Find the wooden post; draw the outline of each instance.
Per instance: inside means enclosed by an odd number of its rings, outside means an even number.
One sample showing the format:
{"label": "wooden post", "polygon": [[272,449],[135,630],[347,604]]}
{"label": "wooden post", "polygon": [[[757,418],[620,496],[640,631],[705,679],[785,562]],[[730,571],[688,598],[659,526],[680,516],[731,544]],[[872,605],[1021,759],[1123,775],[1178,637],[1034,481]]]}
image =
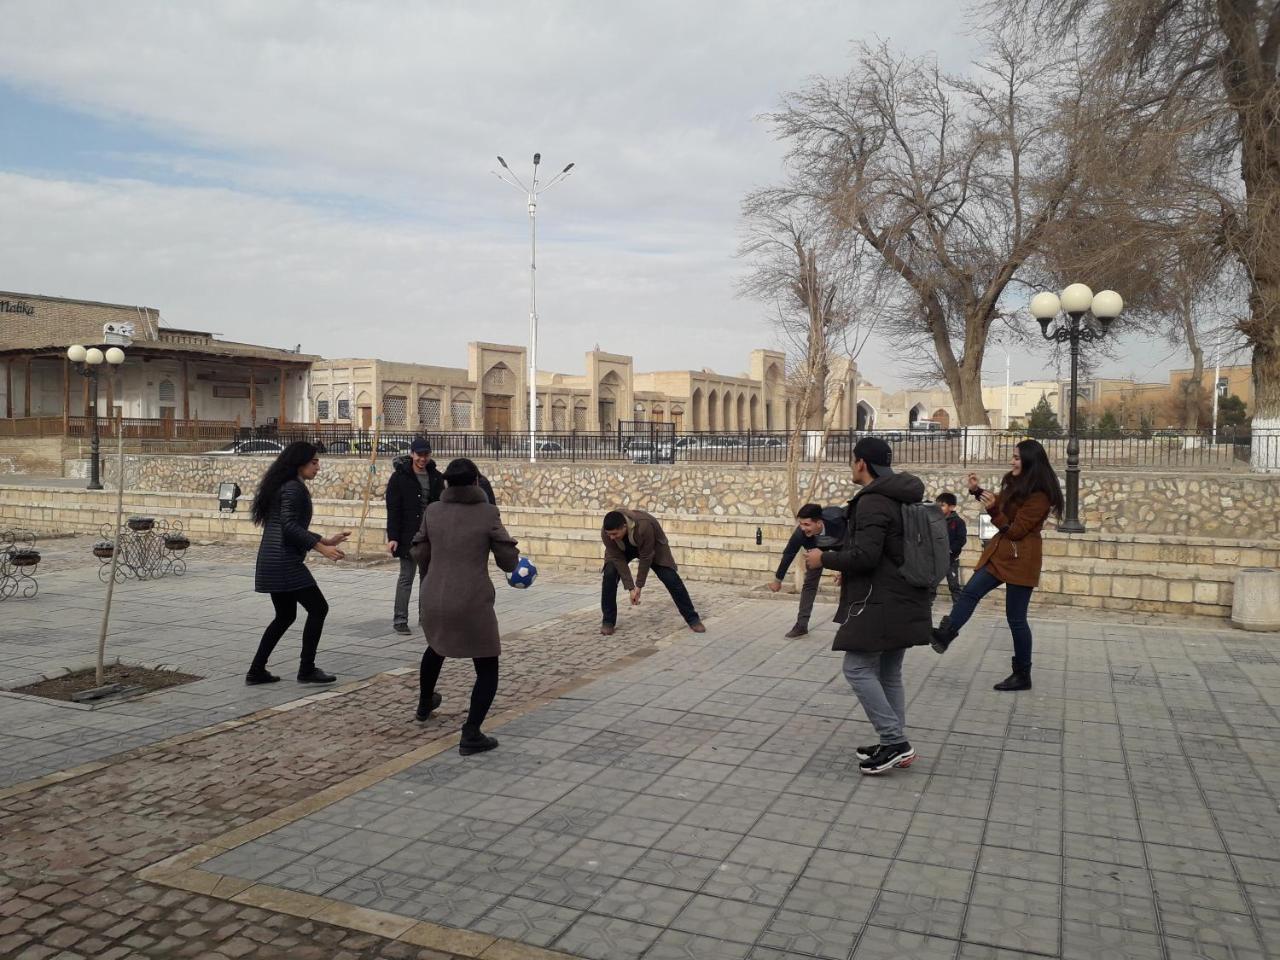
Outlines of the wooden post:
{"label": "wooden post", "polygon": [[254,368],[251,366],[247,368],[249,372],[250,402],[250,418],[252,427],[257,427],[256,386],[256,376]]}
{"label": "wooden post", "polygon": [[69,431],[69,418],[70,414],[69,410],[70,398],[70,378],[71,372],[69,359],[64,356],[63,377],[63,434],[65,438]]}
{"label": "wooden post", "polygon": [[360,558],[363,534],[371,497],[374,479],[376,475],[378,444],[380,439],[380,431],[383,419],[379,415],[375,420],[373,436],[370,453],[366,483],[360,520],[357,531],[355,557]]}
{"label": "wooden post", "polygon": [[286,378],[287,373],[286,368],[281,367],[279,373],[279,414],[278,425],[282,427],[287,423],[286,400],[287,381]]}
{"label": "wooden post", "polygon": [[183,395],[182,412],[183,421],[188,421],[190,417],[189,394],[189,366],[188,361],[184,359],[181,363],[181,383]]}
{"label": "wooden post", "polygon": [[31,374],[32,362],[31,357],[28,356],[25,361],[24,396],[24,409],[26,417],[31,417],[32,413],[31,402]]}
{"label": "wooden post", "polygon": [[124,464],[124,442],[121,418],[116,418],[117,446],[118,487],[116,508],[114,546],[98,642],[96,672],[96,685],[101,688],[105,683],[104,671],[105,649],[111,606],[121,547],[121,536],[123,513],[123,490],[125,481]]}

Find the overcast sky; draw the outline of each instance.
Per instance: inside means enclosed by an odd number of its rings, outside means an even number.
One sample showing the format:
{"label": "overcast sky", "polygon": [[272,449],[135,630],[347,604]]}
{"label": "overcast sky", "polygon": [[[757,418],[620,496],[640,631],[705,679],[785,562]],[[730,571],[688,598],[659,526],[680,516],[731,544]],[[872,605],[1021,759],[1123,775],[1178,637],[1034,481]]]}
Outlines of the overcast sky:
{"label": "overcast sky", "polygon": [[[936,52],[946,68],[963,71],[978,51],[961,4],[944,0],[665,2],[405,2],[0,0],[6,42],[0,62],[0,289],[155,306],[169,324],[330,356],[372,356],[464,367],[468,340],[527,341],[528,225],[523,196],[490,175],[500,152],[523,177],[537,149],[549,173],[575,161],[574,176],[545,196],[538,210],[540,368],[577,373],[592,346],[634,356],[639,370],[711,367],[727,374],[745,370],[750,349],[775,344],[763,305],[735,297],[740,202],[745,192],[778,179],[781,151],[759,116],[813,74],[846,71],[853,41],[883,38],[912,53]],[[1176,351],[1137,344],[1107,370],[1149,377],[1184,361]],[[873,342],[860,361],[867,378],[886,387],[900,382],[891,344]],[[1049,354],[1015,350],[1013,377],[1040,376]],[[1004,356],[996,349],[987,368],[1003,383]]]}

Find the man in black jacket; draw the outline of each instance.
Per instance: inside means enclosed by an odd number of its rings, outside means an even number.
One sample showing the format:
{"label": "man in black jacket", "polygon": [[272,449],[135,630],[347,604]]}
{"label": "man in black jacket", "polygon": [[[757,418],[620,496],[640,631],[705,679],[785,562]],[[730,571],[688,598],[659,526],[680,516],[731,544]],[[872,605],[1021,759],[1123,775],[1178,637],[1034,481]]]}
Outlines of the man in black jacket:
{"label": "man in black jacket", "polygon": [[387,551],[400,560],[393,612],[393,630],[402,634],[412,633],[408,623],[408,609],[414,582],[417,578],[416,566],[410,554],[410,548],[427,505],[439,499],[445,483],[431,456],[432,448],[426,438],[415,438],[412,443],[410,455],[396,459],[393,464],[393,471],[386,488]]}
{"label": "man in black jacket", "polygon": [[[842,507],[823,507],[813,502],[802,506],[797,513],[798,524],[783,552],[774,580],[767,585],[772,592],[780,591],[792,561],[801,550],[831,548],[843,541],[845,525]],[[789,640],[806,635],[814,603],[818,592],[823,570],[819,568],[806,570],[796,623],[784,636]]]}
{"label": "man in black jacket", "polygon": [[863,489],[847,504],[848,529],[839,550],[810,550],[806,556],[806,567],[838,570],[843,576],[838,620],[841,624],[832,647],[845,652],[843,672],[879,737],[879,744],[856,748],[862,773],[879,774],[912,764],[916,755],[905,735],[905,696],[901,670],[907,648],[929,643],[931,627],[930,589],[910,585],[900,570],[905,558],[902,505],[923,500],[924,484],[917,476],[892,471],[890,445],[877,437],[863,437],[854,448],[853,481]]}

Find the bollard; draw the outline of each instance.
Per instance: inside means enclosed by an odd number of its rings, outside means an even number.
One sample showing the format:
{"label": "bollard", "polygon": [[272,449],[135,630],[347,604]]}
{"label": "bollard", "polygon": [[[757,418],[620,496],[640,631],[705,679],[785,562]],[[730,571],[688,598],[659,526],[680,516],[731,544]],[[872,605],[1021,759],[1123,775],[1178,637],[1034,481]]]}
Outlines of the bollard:
{"label": "bollard", "polygon": [[1266,568],[1247,568],[1239,571],[1235,577],[1231,618],[1232,625],[1246,630],[1259,631],[1280,631],[1280,571]]}

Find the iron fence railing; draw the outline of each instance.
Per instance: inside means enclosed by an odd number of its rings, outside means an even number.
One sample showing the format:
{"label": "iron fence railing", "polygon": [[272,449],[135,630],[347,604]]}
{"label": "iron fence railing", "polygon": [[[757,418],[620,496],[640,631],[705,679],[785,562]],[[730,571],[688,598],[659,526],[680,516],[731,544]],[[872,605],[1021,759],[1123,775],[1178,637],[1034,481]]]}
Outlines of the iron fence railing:
{"label": "iron fence railing", "polygon": [[[1067,438],[1063,432],[1007,431],[974,427],[931,431],[900,429],[795,434],[789,431],[700,432],[677,430],[672,423],[627,421],[608,432],[546,431],[537,434],[536,452],[538,461],[611,461],[645,463],[706,463],[756,465],[787,463],[793,447],[802,463],[848,463],[857,440],[868,435],[883,437],[893,445],[895,462],[901,465],[932,466],[1007,463],[1017,442],[1030,435],[1042,441],[1055,465],[1065,466]],[[1280,431],[1225,428],[1221,430],[1085,431],[1080,434],[1080,459],[1084,467],[1141,467],[1157,469],[1247,469],[1255,449],[1268,462],[1280,461]],[[150,453],[222,451],[269,455],[293,439],[315,442],[327,456],[368,457],[373,449],[375,431],[336,424],[269,424],[251,427],[228,421],[124,419],[124,431],[132,449]],[[377,457],[390,457],[407,453],[413,437],[426,436],[431,442],[438,460],[461,456],[477,459],[528,460],[530,439],[526,432],[456,432],[385,430],[377,434]],[[0,437],[68,436],[88,442],[91,417],[0,419]],[[115,425],[105,417],[99,419],[100,436],[113,438]]]}

